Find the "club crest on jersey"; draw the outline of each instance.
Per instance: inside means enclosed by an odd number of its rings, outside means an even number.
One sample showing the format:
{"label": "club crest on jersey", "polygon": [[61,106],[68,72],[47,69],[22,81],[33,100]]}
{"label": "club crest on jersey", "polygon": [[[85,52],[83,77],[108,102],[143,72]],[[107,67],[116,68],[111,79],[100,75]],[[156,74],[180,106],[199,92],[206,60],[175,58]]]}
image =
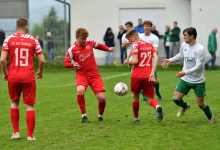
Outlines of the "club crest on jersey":
{"label": "club crest on jersey", "polygon": [[90,46],[88,44],[85,48],[87,49],[85,50],[89,50],[90,48]]}
{"label": "club crest on jersey", "polygon": [[80,62],[81,61],[84,61],[92,55],[92,52],[90,52],[86,54],[81,54],[79,57]]}

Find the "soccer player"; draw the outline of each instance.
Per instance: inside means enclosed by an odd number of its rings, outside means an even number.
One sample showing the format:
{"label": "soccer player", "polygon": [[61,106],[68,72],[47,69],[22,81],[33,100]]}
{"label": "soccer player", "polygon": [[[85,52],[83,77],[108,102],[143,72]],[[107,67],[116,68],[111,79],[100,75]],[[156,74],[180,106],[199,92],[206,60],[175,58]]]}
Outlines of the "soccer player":
{"label": "soccer player", "polygon": [[[94,57],[93,48],[99,49],[100,50],[113,52],[114,51],[114,47],[110,47],[110,48],[102,44],[96,42],[92,40],[86,40],[89,35],[88,31],[85,30],[87,29],[82,28],[78,28],[76,31],[76,39],[77,41],[68,49],[64,62],[64,67],[67,68],[73,68],[73,66],[76,70],[76,78],[77,100],[81,111],[82,117],[82,123],[87,123],[89,122],[86,114],[85,101],[84,94],[89,84],[92,89],[94,93],[99,101],[98,108],[99,108],[99,112],[98,121],[103,121],[103,115],[106,103],[105,94],[104,83],[103,85],[102,79],[98,71],[97,65]],[[71,63],[72,59],[74,62],[74,64]]]}
{"label": "soccer player", "polygon": [[[134,116],[135,118],[135,122],[139,122],[138,111],[139,113],[139,97],[141,90],[142,89],[143,89],[143,93],[146,98],[147,102],[154,108],[157,110],[157,118],[158,122],[162,121],[163,117],[162,108],[161,106],[155,98],[154,100],[154,89],[153,85],[155,80],[154,74],[159,61],[156,51],[152,45],[152,44],[146,42],[141,40],[139,37],[138,32],[134,29],[127,31],[126,37],[132,44],[132,58],[129,62],[129,66],[135,65],[134,66],[134,68],[132,72],[131,83],[131,91],[133,94],[133,104],[132,102]],[[152,66],[152,57],[155,59],[153,67]]]}
{"label": "soccer player", "polygon": [[[126,46],[127,53],[127,57],[124,62],[123,65],[127,65],[128,60],[131,60],[132,58],[131,54],[128,58],[128,56],[130,51],[131,51],[132,47],[131,48],[132,44],[133,43],[130,43],[128,39],[125,38],[126,34],[127,33],[123,34],[122,39],[122,43],[121,47],[124,49]],[[130,30],[133,29],[133,23],[130,21],[126,22],[125,25],[128,32]],[[134,67],[131,67],[131,71],[133,68]]]}
{"label": "soccer player", "polygon": [[[35,78],[34,67],[33,60],[35,53],[39,62],[39,70],[36,75],[41,79],[43,76],[43,70],[45,61],[42,50],[39,43],[37,39],[27,33],[28,29],[28,20],[25,18],[19,18],[16,22],[16,27],[17,33],[14,34],[5,39],[3,45],[1,56],[1,67],[3,71],[3,79],[8,82],[8,87],[9,93],[11,100],[11,107],[10,112],[12,125],[14,129],[13,135],[10,139],[20,139],[19,126],[19,105],[21,92],[23,92],[23,102],[26,107],[26,116],[27,128],[28,132],[27,139],[31,141],[37,139],[33,135],[34,130],[35,126],[35,112],[34,107],[36,95],[36,85]],[[8,73],[7,70],[7,64],[6,60],[9,53],[9,62]]]}
{"label": "soccer player", "polygon": [[179,53],[175,56],[169,59],[165,59],[161,65],[163,68],[167,68],[170,63],[180,59],[184,57],[184,65],[182,71],[176,74],[176,78],[177,77],[181,78],[178,83],[174,93],[173,100],[178,106],[182,107],[178,113],[177,112],[177,117],[181,117],[190,107],[190,105],[189,104],[184,102],[182,98],[185,94],[186,96],[190,89],[194,89],[198,106],[203,110],[208,119],[207,121],[212,123],[214,121],[214,117],[211,112],[209,106],[205,103],[204,102],[204,96],[206,96],[205,87],[205,72],[204,67],[205,55],[205,51],[204,47],[200,44],[196,42],[197,32],[195,28],[191,27],[192,28],[186,28],[183,32],[185,42],[181,45],[181,48]]}
{"label": "soccer player", "polygon": [[[144,34],[143,32],[140,36],[140,39],[146,42],[150,43],[155,47],[153,48],[157,51],[155,52],[158,52],[159,42],[159,38],[155,35],[152,33],[151,32],[152,25],[153,25],[151,21],[145,21],[143,22],[144,30]],[[157,69],[155,72],[155,79],[154,84],[155,92],[159,99],[159,100],[163,100],[163,98],[160,93],[159,90],[159,82],[157,78]],[[146,102],[146,100],[144,96],[143,97],[143,102]]]}

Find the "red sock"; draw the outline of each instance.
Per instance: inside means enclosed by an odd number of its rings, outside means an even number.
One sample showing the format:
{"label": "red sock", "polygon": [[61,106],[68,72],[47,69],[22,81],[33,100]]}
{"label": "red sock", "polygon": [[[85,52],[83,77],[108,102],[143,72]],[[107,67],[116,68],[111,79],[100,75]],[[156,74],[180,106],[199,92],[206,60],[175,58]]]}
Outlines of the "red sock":
{"label": "red sock", "polygon": [[11,121],[14,129],[14,133],[19,132],[19,109],[17,109],[11,108],[10,111],[11,117]]}
{"label": "red sock", "polygon": [[99,101],[98,107],[99,109],[99,115],[103,115],[106,104],[106,100],[103,102]]}
{"label": "red sock", "polygon": [[132,103],[134,116],[136,118],[138,118],[139,108],[139,101],[137,102],[132,101],[134,102]]}
{"label": "red sock", "polygon": [[35,111],[33,110],[29,110],[31,111],[27,111],[26,114],[27,129],[28,131],[28,137],[32,137],[33,139],[33,134],[35,126]]}
{"label": "red sock", "polygon": [[85,100],[84,95],[77,95],[77,100],[82,114],[85,114],[86,112],[85,104]]}
{"label": "red sock", "polygon": [[154,108],[156,109],[156,106],[159,105],[158,101],[156,99],[152,99],[150,102],[150,105]]}

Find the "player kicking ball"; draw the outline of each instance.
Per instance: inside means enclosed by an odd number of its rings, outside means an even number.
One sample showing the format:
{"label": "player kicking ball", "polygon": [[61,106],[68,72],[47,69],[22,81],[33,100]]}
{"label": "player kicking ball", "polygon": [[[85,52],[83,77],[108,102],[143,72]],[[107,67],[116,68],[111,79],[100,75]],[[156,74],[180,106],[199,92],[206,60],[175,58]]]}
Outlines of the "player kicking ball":
{"label": "player kicking ball", "polygon": [[[157,110],[157,118],[158,122],[161,122],[163,118],[162,107],[154,97],[154,83],[155,79],[154,74],[158,64],[159,60],[156,51],[152,45],[152,44],[146,42],[141,40],[139,37],[138,32],[134,29],[127,31],[126,37],[132,44],[132,58],[129,62],[129,66],[135,65],[134,66],[134,68],[132,72],[131,83],[131,91],[133,94],[133,103],[132,103],[135,120],[136,123],[140,122],[139,119],[138,115],[139,111],[139,98],[141,90],[142,89],[143,89],[143,93],[146,98],[147,102],[155,109]],[[154,59],[154,64],[152,69],[152,67],[152,56]]]}
{"label": "player kicking ball", "polygon": [[169,59],[165,59],[161,65],[163,68],[167,68],[169,66],[170,62],[173,62],[178,60],[182,58],[184,58],[184,65],[182,71],[176,74],[176,78],[177,77],[181,78],[177,85],[177,86],[174,93],[173,100],[178,106],[182,107],[178,113],[177,112],[177,117],[181,117],[190,107],[189,103],[185,103],[182,99],[184,95],[187,95],[190,90],[190,89],[194,89],[198,106],[203,110],[208,119],[207,121],[212,123],[214,121],[214,117],[211,112],[209,106],[205,103],[204,102],[204,96],[206,96],[205,87],[205,72],[204,67],[205,55],[205,51],[204,47],[200,44],[196,42],[197,32],[195,28],[191,27],[192,28],[186,28],[183,32],[185,43],[184,41],[182,45],[179,53],[175,56]]}
{"label": "player kicking ball", "polygon": [[[17,33],[14,34],[5,39],[3,45],[1,56],[1,67],[3,71],[3,79],[8,82],[8,89],[11,100],[11,108],[10,110],[11,120],[14,130],[13,135],[10,139],[20,139],[19,126],[19,104],[20,100],[21,92],[23,92],[23,101],[26,107],[26,118],[28,134],[26,139],[30,141],[37,139],[33,135],[34,130],[35,126],[35,112],[34,107],[36,95],[36,85],[35,78],[34,67],[33,60],[35,53],[39,62],[39,70],[36,75],[41,79],[43,76],[42,72],[44,67],[45,61],[42,50],[39,43],[37,39],[32,36],[27,34],[28,28],[28,20],[25,18],[19,18],[16,22],[16,27]],[[7,64],[6,60],[9,53],[9,67],[7,73]]]}
{"label": "player kicking ball", "polygon": [[[93,48],[105,51],[109,51],[112,52],[114,51],[114,47],[110,47],[110,48],[102,44],[96,42],[92,40],[86,40],[89,35],[88,31],[85,30],[87,29],[82,28],[78,28],[76,31],[76,40],[77,40],[67,51],[67,53],[64,62],[64,67],[67,68],[73,68],[73,66],[76,70],[76,78],[77,100],[81,111],[82,117],[82,123],[87,123],[89,122],[86,114],[85,101],[84,94],[89,84],[92,89],[94,93],[99,101],[98,106],[99,110],[98,121],[103,121],[103,115],[106,104],[105,93],[104,85],[101,77],[98,71],[97,65],[94,57]],[[72,59],[74,62],[74,64],[71,63]]]}

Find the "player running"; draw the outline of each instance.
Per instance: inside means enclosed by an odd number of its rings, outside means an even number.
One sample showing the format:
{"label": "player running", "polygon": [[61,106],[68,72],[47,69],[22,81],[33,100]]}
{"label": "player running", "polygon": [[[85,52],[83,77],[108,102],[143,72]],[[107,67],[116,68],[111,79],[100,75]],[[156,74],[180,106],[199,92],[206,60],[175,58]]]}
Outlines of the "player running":
{"label": "player running", "polygon": [[181,46],[180,52],[175,56],[169,59],[165,59],[161,65],[163,68],[167,68],[170,63],[180,59],[184,57],[184,65],[182,71],[176,74],[176,78],[177,77],[181,78],[177,85],[177,86],[174,93],[173,100],[178,106],[182,107],[178,113],[177,112],[177,117],[181,117],[190,107],[190,105],[189,104],[184,102],[182,98],[185,94],[186,96],[190,89],[194,89],[198,106],[203,110],[208,119],[207,121],[212,123],[214,121],[214,117],[211,112],[209,106],[205,103],[204,102],[204,96],[206,96],[205,87],[205,72],[204,67],[205,55],[205,51],[204,47],[200,44],[196,42],[197,33],[196,29],[191,27],[192,28],[186,28],[183,32],[185,43],[184,41],[182,45]]}
{"label": "player running", "polygon": [[[16,27],[17,33],[14,34],[5,39],[3,45],[1,56],[1,67],[3,71],[3,79],[8,82],[8,89],[11,100],[11,107],[10,112],[11,116],[11,120],[14,130],[13,135],[10,139],[20,139],[19,126],[19,104],[21,92],[23,92],[23,102],[26,107],[26,116],[27,128],[28,132],[27,139],[31,141],[37,139],[33,135],[34,130],[35,126],[35,112],[34,107],[36,95],[36,85],[35,78],[34,67],[33,60],[35,53],[39,62],[39,70],[36,75],[41,79],[43,76],[43,70],[45,61],[42,50],[39,43],[37,39],[32,36],[27,34],[28,28],[28,20],[25,18],[19,18],[16,22]],[[9,53],[9,67],[7,73],[7,64],[6,60]]]}
{"label": "player running", "polygon": [[[110,48],[102,44],[96,42],[92,40],[86,40],[89,35],[88,31],[85,30],[87,29],[82,28],[78,28],[76,31],[76,39],[77,41],[68,49],[64,63],[64,67],[67,68],[73,68],[73,66],[76,70],[76,78],[77,100],[81,111],[82,117],[82,123],[87,123],[89,122],[86,114],[85,101],[84,94],[89,84],[96,96],[99,101],[98,108],[99,108],[99,112],[98,121],[103,121],[103,115],[106,103],[105,94],[104,83],[103,85],[102,79],[98,71],[97,65],[94,57],[93,48],[105,51],[109,51],[112,52],[114,51],[114,47],[110,47]],[[71,63],[72,59],[74,62],[74,64]]]}
{"label": "player running", "polygon": [[[143,89],[143,93],[146,98],[147,102],[154,108],[157,110],[157,118],[158,122],[162,121],[163,118],[162,107],[155,98],[154,100],[154,89],[153,85],[155,80],[154,74],[159,61],[156,51],[152,45],[152,44],[146,42],[141,40],[139,37],[138,32],[134,29],[127,31],[126,38],[132,43],[132,58],[129,62],[129,66],[135,65],[134,66],[134,68],[132,72],[131,83],[131,91],[133,94],[133,104],[132,102],[133,107],[133,111],[135,119],[135,122],[140,122],[138,117],[139,107],[139,98],[141,90],[142,89]],[[152,57],[155,59],[153,67],[152,66]]]}

